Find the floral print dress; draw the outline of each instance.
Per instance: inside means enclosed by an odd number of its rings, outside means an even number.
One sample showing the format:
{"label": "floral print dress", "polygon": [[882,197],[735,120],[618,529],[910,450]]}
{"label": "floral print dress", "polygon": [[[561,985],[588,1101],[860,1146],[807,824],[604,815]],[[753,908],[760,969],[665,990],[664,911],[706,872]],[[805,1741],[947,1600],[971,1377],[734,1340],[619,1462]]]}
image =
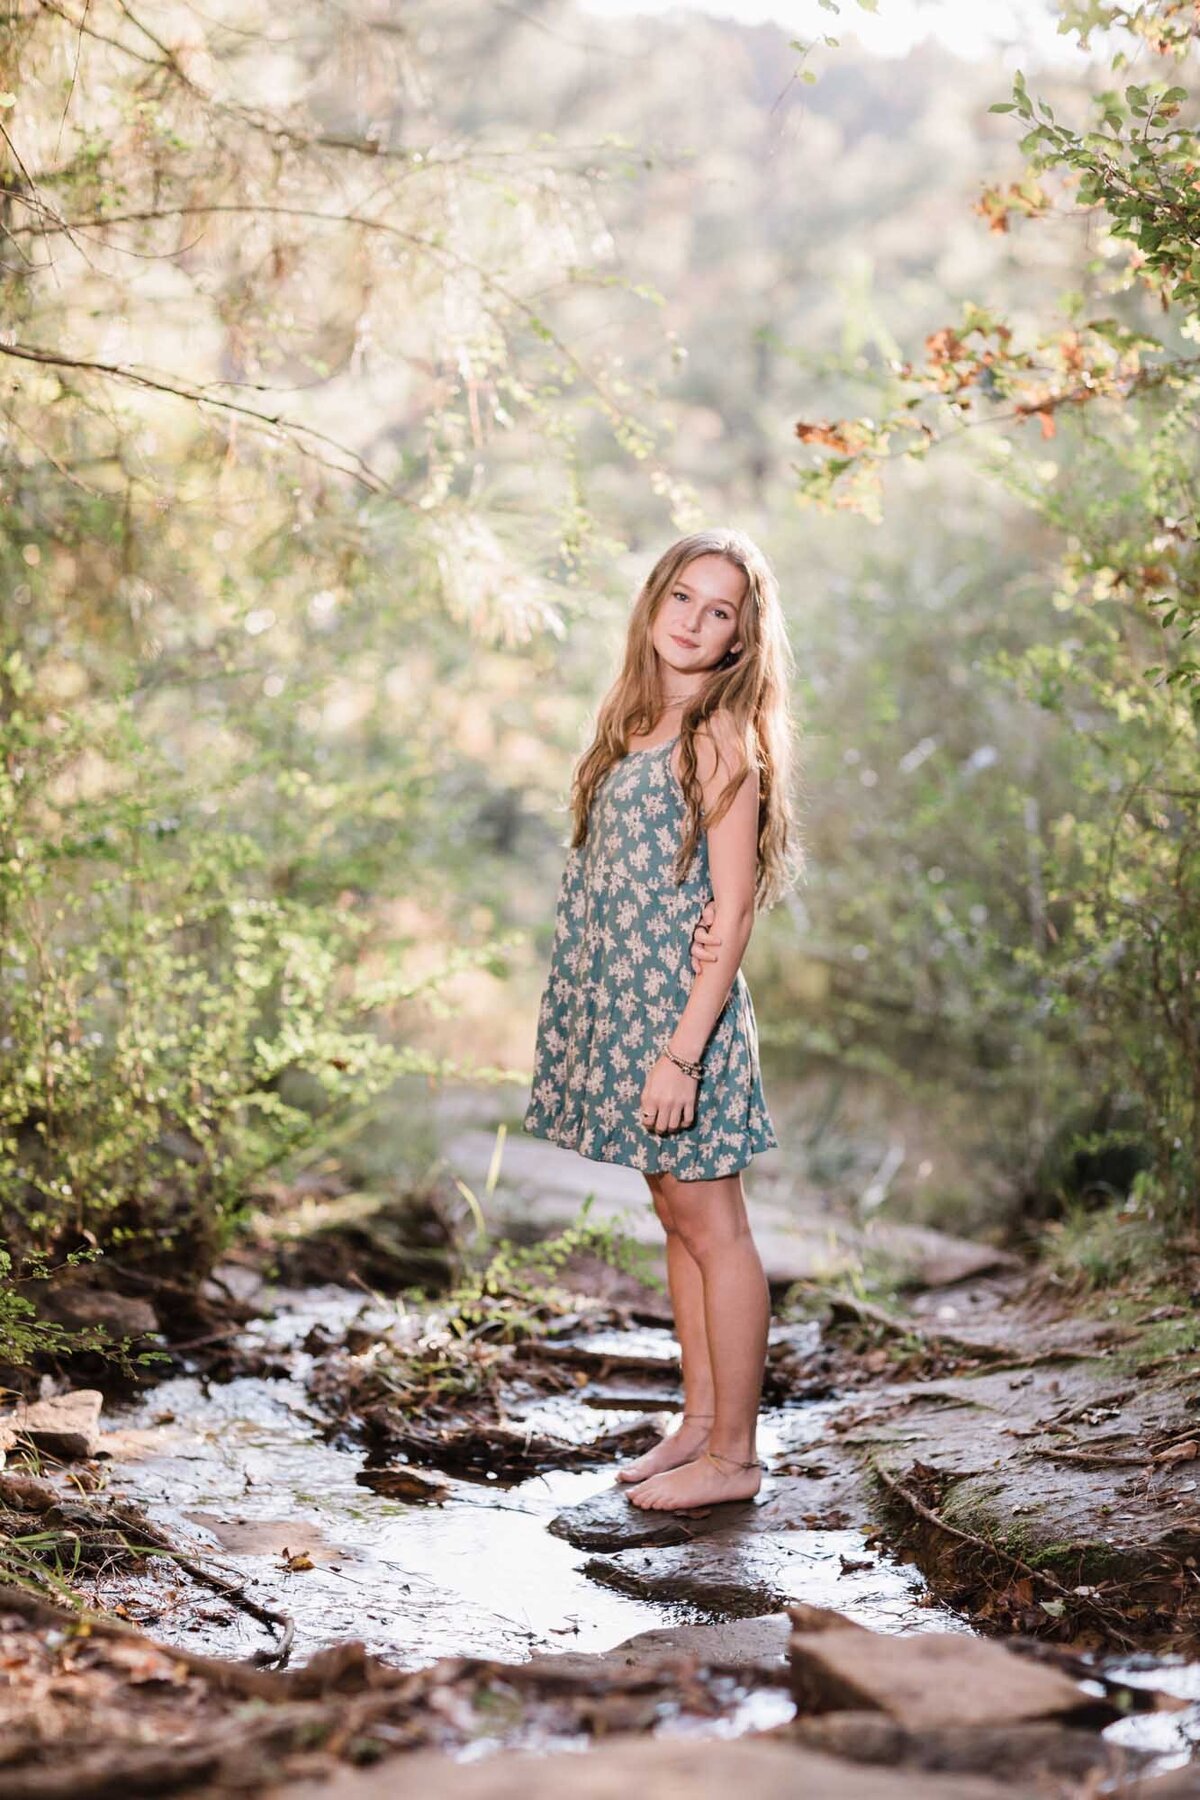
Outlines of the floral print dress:
{"label": "floral print dress", "polygon": [[711,893],[707,838],[703,830],[688,875],[677,886],[672,868],[686,818],[685,798],[670,756],[677,738],[629,752],[608,771],[594,793],[586,842],[569,850],[557,901],[550,969],[539,1012],[532,1089],[523,1124],[526,1132],[576,1150],[591,1159],[693,1180],[723,1177],[745,1168],[753,1154],[778,1145],[761,1087],[756,1021],[747,984],[740,970],[706,1045],[693,1125],[670,1133],[649,1132],[640,1121],[640,1101],[646,1076],[679,1018],[694,979],[689,952],[692,931]]}

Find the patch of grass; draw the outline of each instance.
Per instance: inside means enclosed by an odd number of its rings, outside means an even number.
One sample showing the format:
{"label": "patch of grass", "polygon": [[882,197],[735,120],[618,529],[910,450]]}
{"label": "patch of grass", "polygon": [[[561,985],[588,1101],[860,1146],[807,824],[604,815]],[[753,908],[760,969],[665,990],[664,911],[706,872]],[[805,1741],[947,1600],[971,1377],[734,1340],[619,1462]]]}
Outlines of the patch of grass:
{"label": "patch of grass", "polygon": [[1141,1212],[1109,1207],[1098,1211],[1075,1205],[1062,1219],[1047,1224],[1041,1248],[1043,1262],[1061,1281],[1088,1290],[1110,1288],[1159,1268],[1172,1257],[1172,1245],[1163,1224]]}

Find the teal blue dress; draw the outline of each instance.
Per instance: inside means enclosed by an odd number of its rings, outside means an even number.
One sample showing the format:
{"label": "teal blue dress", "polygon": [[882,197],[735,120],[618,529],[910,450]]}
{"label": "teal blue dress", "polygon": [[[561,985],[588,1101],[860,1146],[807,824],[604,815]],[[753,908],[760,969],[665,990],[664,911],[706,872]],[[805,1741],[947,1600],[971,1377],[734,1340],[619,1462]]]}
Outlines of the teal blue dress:
{"label": "teal blue dress", "polygon": [[703,831],[687,877],[676,885],[672,868],[686,818],[684,795],[670,755],[677,738],[629,752],[608,771],[594,792],[586,841],[568,852],[557,899],[550,968],[539,1011],[532,1088],[523,1123],[525,1132],[575,1150],[590,1159],[695,1181],[730,1175],[745,1168],[753,1154],[778,1145],[761,1086],[756,1022],[748,987],[740,969],[706,1046],[693,1124],[668,1134],[647,1130],[640,1120],[640,1100],[647,1074],[684,1008],[694,977],[690,960],[690,936],[711,892],[707,838]]}

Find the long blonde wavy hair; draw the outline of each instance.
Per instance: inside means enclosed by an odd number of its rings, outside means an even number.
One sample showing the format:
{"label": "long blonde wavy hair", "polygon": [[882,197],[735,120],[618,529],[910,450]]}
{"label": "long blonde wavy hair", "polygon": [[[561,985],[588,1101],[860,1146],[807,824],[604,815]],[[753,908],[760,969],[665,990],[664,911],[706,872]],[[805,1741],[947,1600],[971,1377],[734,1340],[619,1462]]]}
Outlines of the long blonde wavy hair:
{"label": "long blonde wavy hair", "polygon": [[[593,797],[604,775],[628,752],[630,736],[650,734],[660,716],[663,705],[658,656],[650,637],[658,610],[688,564],[700,556],[718,555],[743,571],[747,584],[739,621],[740,651],[727,656],[681,713],[679,774],[688,814],[673,872],[677,883],[686,878],[702,832],[724,817],[748,769],[756,769],[760,799],[755,894],[756,909],[766,908],[780,898],[800,874],[801,858],[792,811],[792,785],[795,751],[789,701],[789,678],[794,666],[775,576],[765,556],[745,534],[731,529],[709,529],[681,537],[661,555],[642,586],[631,611],[622,669],[599,708],[593,740],[576,765],[572,781],[573,847],[585,842]],[[696,734],[718,709],[735,723],[740,748],[736,765],[711,814],[702,819],[702,793],[697,773]]]}

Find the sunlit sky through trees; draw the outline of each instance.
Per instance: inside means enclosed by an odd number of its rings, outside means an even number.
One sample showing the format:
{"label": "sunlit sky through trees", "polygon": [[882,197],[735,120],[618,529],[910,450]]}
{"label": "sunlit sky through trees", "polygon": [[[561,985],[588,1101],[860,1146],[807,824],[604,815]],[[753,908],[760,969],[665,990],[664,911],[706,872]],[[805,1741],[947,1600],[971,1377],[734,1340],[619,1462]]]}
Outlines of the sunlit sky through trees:
{"label": "sunlit sky through trees", "polygon": [[773,22],[804,37],[827,33],[845,38],[853,34],[868,50],[881,55],[902,55],[924,39],[931,37],[962,57],[1000,56],[1015,63],[1079,53],[1072,42],[1057,34],[1057,15],[1046,0],[879,0],[877,12],[868,12],[854,0],[844,0],[837,18],[814,0],[581,0],[584,10],[608,17],[667,13],[674,9],[700,11],[746,24]]}

